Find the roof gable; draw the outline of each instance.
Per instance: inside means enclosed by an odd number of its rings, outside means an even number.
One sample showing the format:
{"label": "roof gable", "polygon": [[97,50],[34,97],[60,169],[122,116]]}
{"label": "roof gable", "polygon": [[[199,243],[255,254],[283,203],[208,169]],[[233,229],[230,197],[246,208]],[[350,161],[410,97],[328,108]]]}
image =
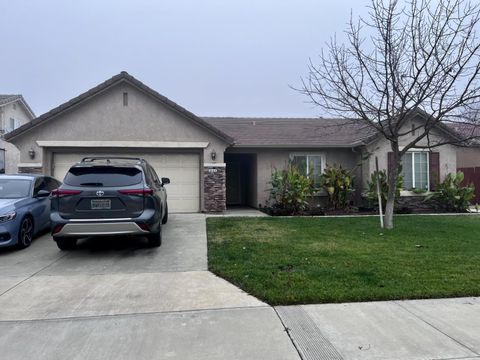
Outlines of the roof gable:
{"label": "roof gable", "polygon": [[149,87],[126,72],[123,71],[93,88],[62,104],[57,107],[25,124],[11,132],[5,135],[5,139],[9,140],[19,136],[31,129],[35,127],[43,124],[63,113],[73,108],[89,99],[122,82],[126,82],[131,85],[180,114],[198,126],[208,131],[227,143],[232,144],[234,140],[228,135],[174,102]]}
{"label": "roof gable", "polygon": [[25,109],[28,114],[32,119],[36,117],[33,111],[25,100],[22,95],[18,94],[12,95],[4,94],[0,94],[0,107],[16,102],[19,102]]}

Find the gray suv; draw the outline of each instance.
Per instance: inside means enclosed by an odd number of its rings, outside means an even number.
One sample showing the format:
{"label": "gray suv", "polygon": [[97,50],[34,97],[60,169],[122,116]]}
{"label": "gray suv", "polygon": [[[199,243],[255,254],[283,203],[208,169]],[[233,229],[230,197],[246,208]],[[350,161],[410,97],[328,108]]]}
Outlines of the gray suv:
{"label": "gray suv", "polygon": [[156,247],[161,246],[162,236],[162,224],[166,223],[168,219],[167,195],[165,185],[171,183],[168,178],[159,179],[155,171],[144,159],[136,158],[112,157],[85,158],[71,167],[66,175],[63,183],[59,188],[52,191],[51,212],[51,233],[61,251],[75,248],[78,238],[96,236],[133,235],[147,237],[149,246]]}

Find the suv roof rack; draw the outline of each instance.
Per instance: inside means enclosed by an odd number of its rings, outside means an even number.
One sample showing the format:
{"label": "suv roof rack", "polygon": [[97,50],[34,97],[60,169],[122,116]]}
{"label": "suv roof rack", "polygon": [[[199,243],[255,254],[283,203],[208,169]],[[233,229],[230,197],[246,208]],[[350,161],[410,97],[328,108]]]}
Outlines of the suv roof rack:
{"label": "suv roof rack", "polygon": [[142,158],[126,157],[86,157],[81,160],[82,164],[84,162],[92,162],[102,160],[107,161],[108,164],[111,160],[127,160],[140,162],[144,162],[146,161]]}

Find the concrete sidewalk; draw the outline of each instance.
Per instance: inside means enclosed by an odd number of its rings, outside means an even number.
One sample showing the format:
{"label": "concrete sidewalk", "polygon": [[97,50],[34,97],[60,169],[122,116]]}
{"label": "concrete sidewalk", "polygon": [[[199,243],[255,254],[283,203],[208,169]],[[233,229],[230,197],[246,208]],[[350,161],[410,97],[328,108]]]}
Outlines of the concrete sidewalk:
{"label": "concrete sidewalk", "polygon": [[295,306],[277,307],[276,309],[303,359],[327,359],[331,360],[342,359],[393,359],[397,360],[432,359],[480,359],[480,298],[458,298],[452,299],[397,301]]}

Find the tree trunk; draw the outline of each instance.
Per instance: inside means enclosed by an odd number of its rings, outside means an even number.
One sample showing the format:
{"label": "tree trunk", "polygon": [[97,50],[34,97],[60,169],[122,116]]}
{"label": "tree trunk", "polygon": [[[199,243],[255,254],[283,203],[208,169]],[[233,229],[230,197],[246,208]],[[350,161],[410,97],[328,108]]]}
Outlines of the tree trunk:
{"label": "tree trunk", "polygon": [[399,169],[399,165],[400,159],[398,147],[394,145],[392,145],[393,154],[391,160],[388,165],[388,175],[387,179],[388,185],[387,199],[386,203],[384,219],[384,224],[385,228],[390,229],[394,229],[394,224],[393,220],[395,200],[396,194],[397,178]]}

